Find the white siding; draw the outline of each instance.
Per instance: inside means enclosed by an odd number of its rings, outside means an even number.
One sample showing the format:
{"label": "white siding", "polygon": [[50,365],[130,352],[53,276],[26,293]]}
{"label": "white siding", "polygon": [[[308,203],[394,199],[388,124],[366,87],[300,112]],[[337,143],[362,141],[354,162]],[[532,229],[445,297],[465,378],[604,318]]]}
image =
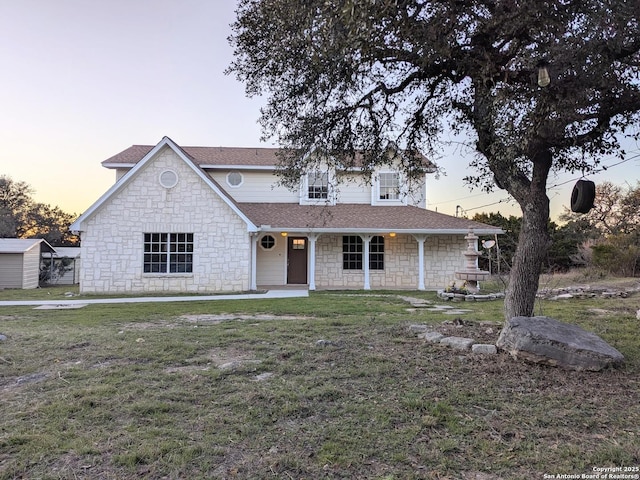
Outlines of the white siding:
{"label": "white siding", "polygon": [[218,182],[225,191],[237,202],[247,202],[258,203],[262,202],[283,203],[297,203],[299,200],[299,190],[293,191],[281,186],[276,186],[278,179],[271,171],[245,171],[237,170],[242,174],[243,180],[242,184],[236,187],[230,186],[227,182],[227,174],[234,170],[219,171],[217,170],[208,172],[211,177]]}
{"label": "white siding", "polygon": [[39,244],[24,253],[23,258],[23,281],[22,288],[27,289],[33,289],[39,286],[40,256],[40,246]]}
{"label": "white siding", "polygon": [[263,249],[260,245],[261,236],[258,241],[257,254],[257,274],[256,281],[258,286],[277,286],[286,284],[286,267],[287,239],[274,233],[271,233],[276,243],[274,248],[270,250]]}
{"label": "white siding", "polygon": [[0,289],[9,288],[23,288],[23,254],[19,254],[0,254]]}
{"label": "white siding", "polygon": [[343,173],[338,176],[337,195],[337,203],[352,204],[371,204],[371,185],[366,183],[362,178],[354,173]]}
{"label": "white siding", "polygon": [[[294,191],[279,185],[279,179],[273,170],[263,171],[235,169],[223,170],[216,170],[207,170],[207,172],[235,201],[243,203],[247,202],[258,203],[262,202],[285,203],[299,203],[301,192],[297,187]],[[372,204],[400,205],[404,203],[405,199],[389,202],[382,202],[376,201],[377,189],[375,178],[373,184],[366,182],[361,175],[353,172],[341,172],[332,186],[336,190],[336,203],[357,204]],[[406,199],[409,205],[426,208],[426,195],[425,182],[416,181],[411,186]],[[227,181],[227,174],[232,171],[236,171],[242,174],[243,182],[238,186],[230,186]],[[116,173],[116,182],[128,172],[129,168],[117,168]],[[301,193],[306,196],[306,191]]]}
{"label": "white siding", "polygon": [[[164,148],[152,159],[119,191],[115,194],[88,220],[82,238],[80,289],[82,293],[165,292],[204,292],[249,290],[250,243],[246,224],[202,179],[169,148]],[[193,273],[177,274],[143,274],[143,233],[194,233]],[[179,177],[176,187],[166,189],[159,184],[160,175],[166,169],[172,169]]]}

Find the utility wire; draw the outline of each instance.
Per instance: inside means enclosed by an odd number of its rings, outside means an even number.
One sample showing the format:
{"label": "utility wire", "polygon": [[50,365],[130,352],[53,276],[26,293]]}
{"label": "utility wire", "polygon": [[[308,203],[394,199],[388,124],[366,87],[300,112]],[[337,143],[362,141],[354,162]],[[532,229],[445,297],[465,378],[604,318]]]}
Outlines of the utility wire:
{"label": "utility wire", "polygon": [[[633,150],[630,152],[639,152],[634,155],[613,164],[606,166],[604,166],[589,173],[595,174],[603,172],[632,160],[640,158],[640,150]],[[467,211],[475,210],[508,202],[512,200],[512,197],[507,197],[491,203],[474,207],[462,209],[466,212]],[[429,202],[430,205],[439,205],[439,204],[456,202],[467,199],[488,195],[485,193],[476,194],[446,201],[442,201],[433,203]],[[571,179],[551,185],[546,189],[550,190],[566,184],[583,178],[583,176]]]}

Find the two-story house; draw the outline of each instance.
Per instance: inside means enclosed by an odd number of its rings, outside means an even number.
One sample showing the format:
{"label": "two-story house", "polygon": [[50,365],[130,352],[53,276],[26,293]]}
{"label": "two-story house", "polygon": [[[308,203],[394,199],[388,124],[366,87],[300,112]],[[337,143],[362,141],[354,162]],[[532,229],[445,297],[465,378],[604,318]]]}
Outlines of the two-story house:
{"label": "two-story house", "polygon": [[360,181],[358,169],[339,171],[319,168],[304,175],[296,192],[278,185],[276,148],[181,147],[166,136],[156,146],[135,145],[104,161],[103,166],[116,171],[116,183],[71,225],[71,229],[81,234],[81,251],[80,291],[86,293],[181,292],[222,292],[255,290],[267,287],[305,285],[310,289],[435,289],[444,287],[455,279],[454,272],[464,267],[465,236],[472,228],[476,234],[498,234],[500,230],[491,226],[434,212],[426,208],[426,181],[409,183],[393,165],[376,171],[370,183]]}

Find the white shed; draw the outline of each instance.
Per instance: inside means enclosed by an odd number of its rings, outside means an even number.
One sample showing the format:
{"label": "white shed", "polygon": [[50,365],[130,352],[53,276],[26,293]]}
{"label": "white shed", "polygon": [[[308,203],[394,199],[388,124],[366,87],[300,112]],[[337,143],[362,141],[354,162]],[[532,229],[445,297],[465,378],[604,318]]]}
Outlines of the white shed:
{"label": "white shed", "polygon": [[32,239],[0,238],[0,289],[10,288],[25,289],[31,289],[39,287],[39,281],[41,254],[43,252],[55,253],[55,249],[43,239]]}

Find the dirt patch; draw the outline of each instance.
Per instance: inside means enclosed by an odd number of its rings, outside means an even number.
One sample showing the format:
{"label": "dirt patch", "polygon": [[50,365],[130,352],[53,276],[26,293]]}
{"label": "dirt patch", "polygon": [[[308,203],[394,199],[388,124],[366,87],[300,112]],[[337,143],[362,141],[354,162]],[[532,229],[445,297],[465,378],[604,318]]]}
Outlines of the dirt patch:
{"label": "dirt patch", "polygon": [[299,320],[312,318],[313,317],[290,316],[283,315],[283,316],[264,314],[257,314],[253,315],[245,314],[200,314],[198,315],[183,315],[179,317],[180,319],[190,323],[197,323],[218,324],[223,322],[238,321],[262,321],[285,320]]}

